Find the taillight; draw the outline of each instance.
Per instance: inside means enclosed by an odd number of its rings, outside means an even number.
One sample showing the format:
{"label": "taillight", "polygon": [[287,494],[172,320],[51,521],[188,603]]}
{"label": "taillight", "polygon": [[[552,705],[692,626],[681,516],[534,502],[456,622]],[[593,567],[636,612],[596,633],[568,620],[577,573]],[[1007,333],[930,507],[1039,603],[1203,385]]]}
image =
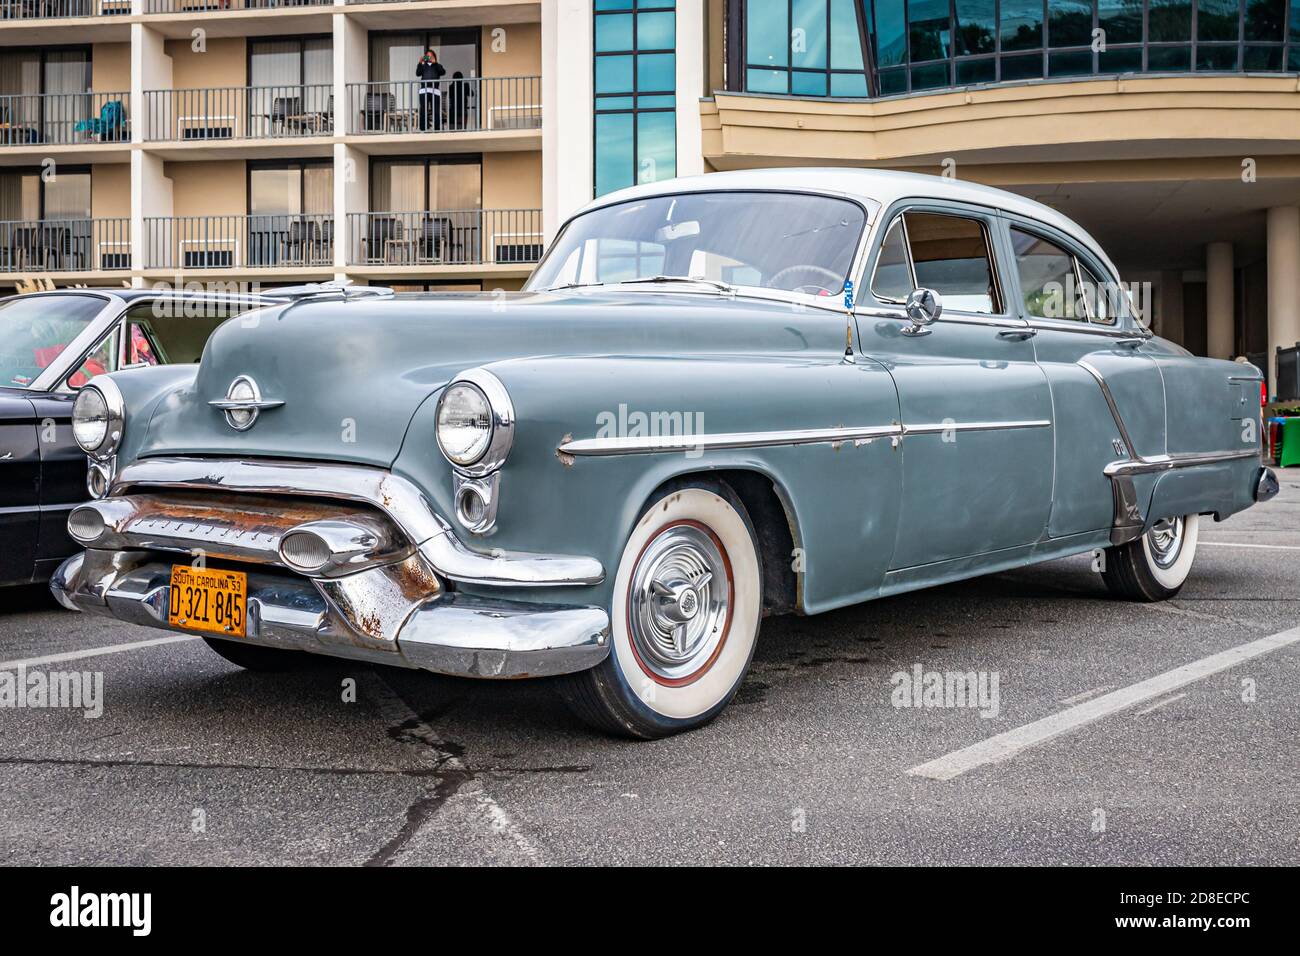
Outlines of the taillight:
{"label": "taillight", "polygon": [[1261,380],[1260,387],[1260,402],[1261,408],[1268,404],[1268,398],[1267,383]]}

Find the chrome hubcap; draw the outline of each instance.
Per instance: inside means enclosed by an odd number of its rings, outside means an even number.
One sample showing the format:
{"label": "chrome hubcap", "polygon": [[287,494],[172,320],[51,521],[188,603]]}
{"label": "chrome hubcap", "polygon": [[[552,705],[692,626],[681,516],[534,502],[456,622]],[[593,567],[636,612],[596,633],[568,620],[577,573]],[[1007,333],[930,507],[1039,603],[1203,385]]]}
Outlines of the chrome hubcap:
{"label": "chrome hubcap", "polygon": [[1177,561],[1183,541],[1184,525],[1183,517],[1164,519],[1156,522],[1148,533],[1148,539],[1153,560],[1160,568],[1169,568]]}
{"label": "chrome hubcap", "polygon": [[678,525],[665,529],[647,545],[634,570],[631,583],[629,616],[630,636],[642,665],[659,677],[675,681],[692,675],[712,658],[724,636],[729,608],[729,590],[725,558],[710,534],[692,525]]}

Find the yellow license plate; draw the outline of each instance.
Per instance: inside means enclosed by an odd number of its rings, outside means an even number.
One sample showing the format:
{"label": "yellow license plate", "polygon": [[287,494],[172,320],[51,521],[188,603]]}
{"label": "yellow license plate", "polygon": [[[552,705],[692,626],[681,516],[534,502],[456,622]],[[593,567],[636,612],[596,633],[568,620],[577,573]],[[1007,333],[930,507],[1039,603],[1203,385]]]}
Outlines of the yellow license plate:
{"label": "yellow license plate", "polygon": [[173,567],[171,575],[168,620],[171,626],[192,630],[241,637],[245,636],[247,595],[247,575],[241,572],[205,569],[177,565]]}

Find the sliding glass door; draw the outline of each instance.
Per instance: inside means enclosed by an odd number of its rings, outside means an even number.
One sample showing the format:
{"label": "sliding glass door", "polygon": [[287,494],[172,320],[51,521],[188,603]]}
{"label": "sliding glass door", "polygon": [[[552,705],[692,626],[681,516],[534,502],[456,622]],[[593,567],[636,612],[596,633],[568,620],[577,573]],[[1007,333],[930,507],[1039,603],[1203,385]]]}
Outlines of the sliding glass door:
{"label": "sliding glass door", "polygon": [[91,174],[87,167],[60,167],[58,175],[48,180],[43,177],[41,169],[11,169],[0,171],[0,258],[8,269],[86,270],[92,261]]}
{"label": "sliding glass door", "polygon": [[91,53],[88,47],[69,48],[17,49],[0,52],[0,143],[70,143],[75,141],[74,133],[78,122],[91,119],[95,97],[87,95],[91,85]]}
{"label": "sliding glass door", "polygon": [[250,266],[325,266],[333,263],[333,169],[328,160],[266,163],[250,163],[248,173]]}
{"label": "sliding glass door", "polygon": [[482,181],[480,156],[445,157],[410,157],[374,159],[371,163],[371,212],[366,237],[366,259],[393,263],[418,262],[470,263],[482,260]]}
{"label": "sliding glass door", "polygon": [[329,133],[333,127],[332,58],[332,39],[328,36],[275,40],[249,40],[248,76],[251,89],[249,98],[250,128],[263,135],[278,136],[288,133]]}

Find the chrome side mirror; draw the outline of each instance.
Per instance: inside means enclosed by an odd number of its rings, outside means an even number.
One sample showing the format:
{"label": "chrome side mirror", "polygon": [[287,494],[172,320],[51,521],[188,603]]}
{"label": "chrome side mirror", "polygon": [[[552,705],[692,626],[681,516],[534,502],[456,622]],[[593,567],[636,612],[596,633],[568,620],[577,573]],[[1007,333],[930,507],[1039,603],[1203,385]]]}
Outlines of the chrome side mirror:
{"label": "chrome side mirror", "polygon": [[902,331],[908,335],[920,335],[929,334],[928,326],[934,323],[942,313],[942,299],[939,293],[929,288],[916,288],[907,296],[905,307],[905,312],[912,325]]}

